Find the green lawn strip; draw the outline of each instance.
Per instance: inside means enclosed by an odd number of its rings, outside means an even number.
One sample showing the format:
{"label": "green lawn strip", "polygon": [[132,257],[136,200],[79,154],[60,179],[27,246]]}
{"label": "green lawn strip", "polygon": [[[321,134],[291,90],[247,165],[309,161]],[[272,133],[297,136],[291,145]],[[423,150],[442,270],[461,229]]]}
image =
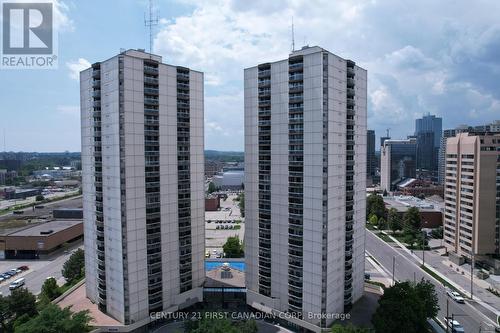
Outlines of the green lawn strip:
{"label": "green lawn strip", "polygon": [[420,265],[421,270],[422,269],[430,275],[448,288],[453,290],[461,294],[463,298],[464,297],[467,297],[466,296],[452,285],[426,266]]}

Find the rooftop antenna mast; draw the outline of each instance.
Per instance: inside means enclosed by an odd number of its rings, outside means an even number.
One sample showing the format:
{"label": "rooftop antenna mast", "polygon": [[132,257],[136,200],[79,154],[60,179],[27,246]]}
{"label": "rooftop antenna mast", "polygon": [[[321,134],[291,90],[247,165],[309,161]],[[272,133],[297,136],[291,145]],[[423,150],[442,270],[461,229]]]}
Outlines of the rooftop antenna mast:
{"label": "rooftop antenna mast", "polygon": [[293,15],[292,17],[292,24],[291,28],[292,36],[292,52],[295,51],[295,46],[294,31],[294,26]]}
{"label": "rooftop antenna mast", "polygon": [[147,18],[145,14],[144,22],[145,26],[149,28],[149,49],[150,55],[153,51],[152,49],[153,45],[153,38],[154,30],[153,32],[154,27],[158,25],[159,21],[159,17],[158,12],[154,10],[153,5],[153,0],[149,0],[149,17]]}
{"label": "rooftop antenna mast", "polygon": [[386,131],[386,136],[389,137],[390,137],[390,128],[387,128]]}

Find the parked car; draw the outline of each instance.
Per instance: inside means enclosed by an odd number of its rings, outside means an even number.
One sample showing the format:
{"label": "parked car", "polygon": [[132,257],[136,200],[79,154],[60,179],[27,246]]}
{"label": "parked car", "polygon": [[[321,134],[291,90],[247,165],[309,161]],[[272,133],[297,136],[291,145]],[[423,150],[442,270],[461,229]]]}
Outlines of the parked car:
{"label": "parked car", "polygon": [[0,278],[1,277],[5,280],[9,279],[11,276],[7,274],[0,274]]}
{"label": "parked car", "polygon": [[22,271],[25,271],[29,269],[29,267],[25,265],[21,266],[19,266],[18,269]]}
{"label": "parked car", "polygon": [[11,272],[15,275],[19,273],[17,270],[18,269],[10,269],[10,273]]}
{"label": "parked car", "polygon": [[451,321],[453,320],[449,317],[445,317],[445,322],[447,326],[448,327],[450,328],[452,333],[463,333],[465,332],[463,326],[457,321],[455,320]]}
{"label": "parked car", "polygon": [[220,229],[220,226],[218,224],[216,227],[216,230]]}
{"label": "parked car", "polygon": [[2,277],[0,277],[0,282],[4,281],[5,279]]}
{"label": "parked car", "polygon": [[465,303],[464,298],[458,292],[451,290],[447,290],[447,292],[448,296],[452,298],[452,299],[458,303]]}
{"label": "parked car", "polygon": [[226,225],[225,224],[224,229],[228,229],[229,227],[230,226]]}
{"label": "parked car", "polygon": [[233,229],[233,227],[234,226],[230,225],[229,224],[228,229]]}
{"label": "parked car", "polygon": [[11,271],[7,271],[3,273],[4,277],[6,274],[9,278],[10,277],[14,275]]}
{"label": "parked car", "polygon": [[14,281],[9,285],[9,289],[11,290],[15,290],[15,289],[19,288],[25,284],[25,280],[24,278],[20,278]]}

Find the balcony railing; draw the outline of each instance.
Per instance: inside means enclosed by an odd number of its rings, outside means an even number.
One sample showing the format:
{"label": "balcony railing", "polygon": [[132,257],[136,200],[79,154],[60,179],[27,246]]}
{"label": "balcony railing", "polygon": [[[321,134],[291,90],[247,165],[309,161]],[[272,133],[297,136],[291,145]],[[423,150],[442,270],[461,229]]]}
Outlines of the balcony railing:
{"label": "balcony railing", "polygon": [[158,68],[150,66],[144,66],[144,73],[151,74],[156,74],[157,76],[158,72]]}

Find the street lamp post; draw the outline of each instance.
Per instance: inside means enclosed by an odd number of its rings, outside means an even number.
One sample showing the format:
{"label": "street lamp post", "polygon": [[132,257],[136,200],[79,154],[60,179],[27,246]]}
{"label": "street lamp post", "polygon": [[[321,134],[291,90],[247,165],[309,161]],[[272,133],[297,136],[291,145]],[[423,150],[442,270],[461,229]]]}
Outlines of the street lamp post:
{"label": "street lamp post", "polygon": [[394,286],[395,282],[395,256],[393,256],[392,274],[392,283]]}
{"label": "street lamp post", "polygon": [[473,279],[474,261],[474,254],[472,251],[471,256],[471,264],[470,277],[471,275],[470,294],[471,300],[473,300]]}

